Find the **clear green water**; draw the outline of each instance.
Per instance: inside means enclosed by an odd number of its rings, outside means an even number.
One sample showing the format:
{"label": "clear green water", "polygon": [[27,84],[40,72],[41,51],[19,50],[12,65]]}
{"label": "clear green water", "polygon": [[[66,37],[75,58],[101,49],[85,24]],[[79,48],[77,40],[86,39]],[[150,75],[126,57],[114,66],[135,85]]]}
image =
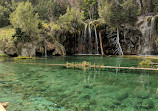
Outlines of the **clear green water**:
{"label": "clear green water", "polygon": [[78,69],[67,69],[63,67],[55,66],[47,66],[19,64],[20,63],[40,63],[47,64],[52,63],[52,64],[56,63],[77,62],[87,61],[93,63],[97,63],[106,65],[117,66],[120,64],[122,66],[137,66],[141,60],[137,59],[117,57],[97,57],[87,56],[89,57],[82,56],[74,57],[56,57],[48,59],[34,60],[24,60],[20,62],[14,61],[8,58],[0,58],[0,102],[9,102],[7,109],[7,111],[158,111],[158,72],[148,71],[126,70],[122,70],[117,73],[115,69],[108,69],[100,71],[96,70],[87,71],[83,71]]}

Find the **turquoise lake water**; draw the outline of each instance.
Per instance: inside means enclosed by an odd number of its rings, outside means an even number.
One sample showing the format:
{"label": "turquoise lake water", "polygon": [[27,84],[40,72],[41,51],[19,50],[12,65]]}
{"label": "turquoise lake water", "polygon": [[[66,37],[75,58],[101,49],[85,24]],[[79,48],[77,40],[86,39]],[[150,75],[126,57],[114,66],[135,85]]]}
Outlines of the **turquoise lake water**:
{"label": "turquoise lake water", "polygon": [[95,70],[84,71],[79,69],[66,69],[65,67],[59,66],[36,65],[20,64],[23,63],[31,63],[54,64],[64,64],[67,62],[78,62],[87,61],[93,63],[102,64],[110,66],[118,66],[120,63],[120,66],[130,66],[137,67],[139,62],[143,59],[130,58],[116,57],[82,56],[72,56],[70,57],[55,57],[46,59],[34,60],[30,60],[14,61],[13,59],[5,57],[0,57],[0,102],[9,102],[7,109],[7,111],[158,111],[158,72],[152,71],[125,70],[116,71],[115,69]]}

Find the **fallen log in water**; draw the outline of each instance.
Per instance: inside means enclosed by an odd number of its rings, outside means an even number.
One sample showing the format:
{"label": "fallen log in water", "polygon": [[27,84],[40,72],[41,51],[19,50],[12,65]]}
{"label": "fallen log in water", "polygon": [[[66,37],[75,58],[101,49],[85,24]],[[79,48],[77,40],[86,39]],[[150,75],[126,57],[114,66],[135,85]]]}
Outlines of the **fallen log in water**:
{"label": "fallen log in water", "polygon": [[74,70],[74,68],[86,70],[89,70],[98,68],[99,70],[102,69],[122,69],[137,70],[145,70],[154,71],[158,71],[158,68],[147,68],[133,67],[120,67],[120,65],[118,66],[109,66],[99,65],[95,65],[95,62],[93,66],[91,63],[84,61],[81,63],[77,63],[71,62],[73,63],[59,64],[48,64],[34,63],[19,63],[21,64],[36,65],[40,65],[55,66],[63,66],[67,68],[73,68]]}

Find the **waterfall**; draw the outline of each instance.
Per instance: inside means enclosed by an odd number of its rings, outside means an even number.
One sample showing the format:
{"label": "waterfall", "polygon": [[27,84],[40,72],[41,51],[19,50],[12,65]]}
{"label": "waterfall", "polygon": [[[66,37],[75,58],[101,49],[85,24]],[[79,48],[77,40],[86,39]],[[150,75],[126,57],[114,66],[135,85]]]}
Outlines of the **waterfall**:
{"label": "waterfall", "polygon": [[150,55],[152,46],[152,40],[151,40],[153,35],[155,32],[155,17],[152,17],[151,19],[151,23],[149,26],[148,21],[145,22],[144,29],[142,33],[144,38],[144,43],[143,52],[146,56],[146,54]]}
{"label": "waterfall", "polygon": [[94,24],[95,36],[96,48],[96,54],[98,54],[98,40],[96,27]]}
{"label": "waterfall", "polygon": [[155,31],[155,17],[152,17],[151,22],[151,37],[154,33]]}
{"label": "waterfall", "polygon": [[119,40],[119,29],[117,27],[117,33],[116,44],[116,48],[117,48],[115,52],[119,54],[119,55],[123,55],[123,53]]}
{"label": "waterfall", "polygon": [[85,42],[87,35],[87,24],[85,22],[85,26],[84,35],[84,42]]}
{"label": "waterfall", "polygon": [[89,25],[88,29],[89,35],[89,44],[88,53],[91,54],[92,52],[92,47],[91,34],[91,28],[90,27],[92,22],[90,22]]}
{"label": "waterfall", "polygon": [[[92,34],[93,36],[91,28],[92,24],[94,21],[90,21],[89,23],[84,23],[83,33],[81,37],[82,39],[81,40],[81,44],[79,45],[77,45],[81,47],[80,45],[82,45],[82,49],[82,54],[88,54],[86,53],[91,54],[92,54],[93,50],[93,46],[92,39],[93,41],[92,36]],[[95,35],[94,33],[95,38],[94,36],[95,40],[95,51],[96,49],[95,54],[99,54],[98,49],[99,49],[98,44],[97,30],[95,24],[94,27]],[[78,48],[79,50],[79,47]]]}
{"label": "waterfall", "polygon": [[78,52],[79,54],[83,53],[83,44],[84,34],[84,30],[82,29],[79,37],[78,38]]}

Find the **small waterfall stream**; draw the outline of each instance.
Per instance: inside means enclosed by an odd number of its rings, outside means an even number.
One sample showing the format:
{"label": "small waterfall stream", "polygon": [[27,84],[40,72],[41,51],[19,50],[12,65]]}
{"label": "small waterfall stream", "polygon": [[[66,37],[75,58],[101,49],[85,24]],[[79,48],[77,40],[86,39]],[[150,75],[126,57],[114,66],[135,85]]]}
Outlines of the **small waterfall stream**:
{"label": "small waterfall stream", "polygon": [[84,34],[84,43],[87,37],[87,23],[85,23],[85,27]]}
{"label": "small waterfall stream", "polygon": [[155,17],[152,17],[151,22],[151,34],[150,32],[151,36],[155,33]]}
{"label": "small waterfall stream", "polygon": [[88,53],[91,54],[92,54],[92,46],[91,33],[91,23],[93,22],[90,22],[88,28],[89,35],[89,39],[88,43],[89,43],[88,49]]}
{"label": "small waterfall stream", "polygon": [[96,47],[96,54],[100,53],[98,51],[98,40],[96,27],[94,24],[95,35],[95,39]]}
{"label": "small waterfall stream", "polygon": [[[95,22],[93,21],[92,21],[88,23],[84,23],[84,27],[82,31],[81,30],[81,35],[79,39],[78,40],[78,50],[79,54],[93,54],[91,53],[95,52],[95,54],[99,54],[99,47],[98,38],[97,29],[95,25],[91,23]],[[92,34],[92,28],[91,30],[92,26],[94,29],[94,34]],[[95,45],[94,48],[95,46],[95,51],[93,51],[93,46],[94,45]],[[93,44],[93,42],[95,39],[95,43]],[[81,50],[82,47],[82,52]],[[95,38],[92,38],[93,37]]]}
{"label": "small waterfall stream", "polygon": [[151,18],[151,22],[149,25],[148,21],[145,22],[144,29],[142,33],[144,38],[144,39],[143,54],[148,55],[152,54],[151,53],[152,45],[152,37],[155,32],[155,17],[153,17]]}
{"label": "small waterfall stream", "polygon": [[117,54],[118,53],[120,55],[124,55],[119,41],[120,37],[119,39],[119,29],[117,27],[117,31],[116,44],[116,48],[115,53]]}

